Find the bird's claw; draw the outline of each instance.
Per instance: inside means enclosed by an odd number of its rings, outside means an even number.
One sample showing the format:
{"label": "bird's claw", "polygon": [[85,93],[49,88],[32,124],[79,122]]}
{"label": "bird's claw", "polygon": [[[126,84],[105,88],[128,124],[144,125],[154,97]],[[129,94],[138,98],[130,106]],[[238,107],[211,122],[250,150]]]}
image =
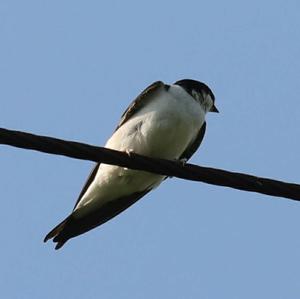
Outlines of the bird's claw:
{"label": "bird's claw", "polygon": [[[184,158],[180,159],[175,159],[174,161],[180,165],[181,166],[185,166],[186,162],[187,164],[188,159]],[[169,178],[173,178],[173,176],[169,176]]]}
{"label": "bird's claw", "polygon": [[178,159],[176,160],[180,165],[185,166],[188,160],[189,159],[183,158],[182,159]]}
{"label": "bird's claw", "polygon": [[125,151],[128,156],[130,157],[134,151],[132,150],[134,149],[126,149]]}
{"label": "bird's claw", "polygon": [[[134,152],[133,149],[126,149],[125,151],[128,156],[131,157],[133,152]],[[126,167],[122,168],[125,170],[128,170],[128,168]]]}

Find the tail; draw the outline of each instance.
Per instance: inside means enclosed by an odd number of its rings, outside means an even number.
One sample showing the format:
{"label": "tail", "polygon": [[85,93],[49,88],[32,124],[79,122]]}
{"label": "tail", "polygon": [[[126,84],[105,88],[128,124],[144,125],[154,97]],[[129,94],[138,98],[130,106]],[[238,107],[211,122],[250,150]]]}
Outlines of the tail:
{"label": "tail", "polygon": [[48,233],[44,239],[44,242],[46,242],[51,239],[52,239],[54,240],[52,241],[57,243],[55,247],[56,250],[61,248],[68,240],[70,238],[67,238],[63,237],[63,234],[60,234],[64,231],[65,227],[70,220],[71,216],[71,215],[69,216]]}
{"label": "tail", "polygon": [[48,241],[49,239],[53,239],[53,242],[57,243],[55,249],[59,249],[70,239],[77,236],[82,234],[108,221],[129,207],[146,194],[152,189],[147,189],[143,191],[131,194],[127,196],[110,201],[99,207],[83,215],[80,213],[80,209],[73,211],[69,216],[46,235],[44,242]]}

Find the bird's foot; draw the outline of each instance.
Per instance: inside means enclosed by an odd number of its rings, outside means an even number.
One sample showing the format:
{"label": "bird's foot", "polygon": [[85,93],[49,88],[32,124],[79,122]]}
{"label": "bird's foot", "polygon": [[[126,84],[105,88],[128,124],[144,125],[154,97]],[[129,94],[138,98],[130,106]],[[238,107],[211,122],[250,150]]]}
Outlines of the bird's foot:
{"label": "bird's foot", "polygon": [[188,160],[189,159],[183,158],[181,159],[176,159],[175,161],[179,163],[181,166],[185,166]]}
{"label": "bird's foot", "polygon": [[[128,156],[131,157],[132,155],[133,152],[134,154],[134,150],[132,149],[126,149],[125,151]],[[128,168],[126,167],[122,168],[125,170],[128,170]]]}
{"label": "bird's foot", "polygon": [[133,149],[126,149],[125,151],[128,156],[130,157],[134,151]]}
{"label": "bird's foot", "polygon": [[[174,162],[178,163],[180,166],[185,166],[186,162],[187,164],[188,159],[184,158],[180,159],[174,159]],[[171,175],[169,178],[173,178]]]}

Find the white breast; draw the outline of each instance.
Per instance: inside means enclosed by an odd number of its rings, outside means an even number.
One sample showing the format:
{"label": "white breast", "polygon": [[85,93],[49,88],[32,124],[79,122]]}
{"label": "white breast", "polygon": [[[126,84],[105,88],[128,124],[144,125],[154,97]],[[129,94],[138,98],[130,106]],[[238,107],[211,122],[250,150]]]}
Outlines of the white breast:
{"label": "white breast", "polygon": [[155,157],[174,159],[179,157],[187,146],[198,132],[204,121],[205,114],[200,105],[187,93],[180,87],[176,85],[172,85],[168,91],[162,89],[155,99],[142,109],[122,126],[114,134],[107,142],[106,147],[123,151],[130,149],[138,153]]}
{"label": "white breast", "polygon": [[[196,136],[204,122],[205,118],[205,113],[197,102],[185,91],[179,86],[172,84],[167,92],[164,88],[158,93],[156,97],[117,130],[108,141],[105,146],[114,149],[122,151],[129,150],[148,156],[170,159],[177,159]],[[101,164],[94,181],[85,194],[77,207],[77,208],[93,201],[98,204],[123,196],[148,189],[158,185],[165,177],[145,172],[137,171],[109,165]]]}

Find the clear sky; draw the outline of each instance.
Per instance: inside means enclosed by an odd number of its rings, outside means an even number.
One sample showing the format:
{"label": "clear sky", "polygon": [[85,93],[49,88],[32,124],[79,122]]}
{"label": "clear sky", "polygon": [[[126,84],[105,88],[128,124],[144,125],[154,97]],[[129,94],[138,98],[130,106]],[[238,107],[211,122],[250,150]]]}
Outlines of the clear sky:
{"label": "clear sky", "polygon": [[[137,94],[153,81],[160,80],[169,83],[185,78],[193,78],[207,83],[215,93],[217,106],[221,113],[208,115],[206,136],[200,150],[192,159],[193,163],[290,181],[299,183],[300,121],[300,1],[79,1],[19,1],[1,0],[0,8],[0,126],[99,145],[103,145],[114,129],[123,111]],[[70,212],[93,163],[0,146],[0,182],[1,217],[0,298],[7,298],[208,298],[273,298],[300,299],[300,202],[175,179],[170,179],[127,211],[103,226],[68,242],[62,250],[54,251],[52,243],[43,244],[42,240],[47,232]]]}

